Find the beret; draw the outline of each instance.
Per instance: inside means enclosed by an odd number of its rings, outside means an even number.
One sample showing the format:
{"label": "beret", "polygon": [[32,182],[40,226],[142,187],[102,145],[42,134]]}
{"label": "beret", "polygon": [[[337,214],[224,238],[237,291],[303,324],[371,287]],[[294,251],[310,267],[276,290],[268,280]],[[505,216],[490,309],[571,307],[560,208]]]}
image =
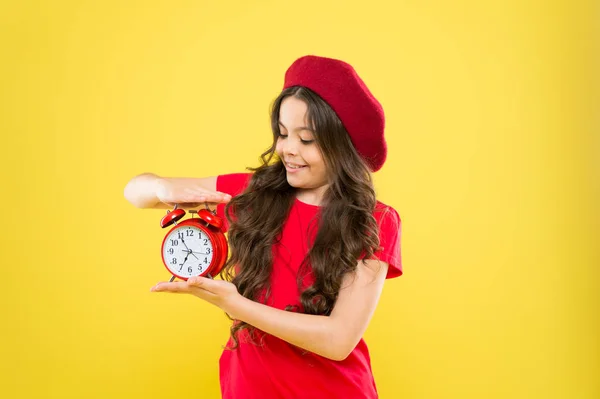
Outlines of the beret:
{"label": "beret", "polygon": [[302,86],[308,88],[317,94],[333,109],[346,129],[355,148],[368,165],[372,172],[379,170],[383,165],[387,156],[387,144],[384,137],[385,119],[383,108],[350,64],[340,60],[312,55],[308,55],[297,59],[287,70],[285,74],[284,89],[294,86]]}

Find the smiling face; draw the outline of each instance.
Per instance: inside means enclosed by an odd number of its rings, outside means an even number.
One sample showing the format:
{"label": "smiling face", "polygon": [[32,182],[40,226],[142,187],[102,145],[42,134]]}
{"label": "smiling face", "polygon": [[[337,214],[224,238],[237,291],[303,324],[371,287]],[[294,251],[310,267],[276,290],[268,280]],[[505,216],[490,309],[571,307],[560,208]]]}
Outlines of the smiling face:
{"label": "smiling face", "polygon": [[299,99],[291,96],[284,99],[281,105],[279,113],[279,134],[276,145],[276,152],[284,163],[286,170],[288,183],[297,189],[297,199],[315,205],[319,204],[328,186],[327,171],[322,153],[315,139],[315,132],[309,122],[307,112],[307,104]]}

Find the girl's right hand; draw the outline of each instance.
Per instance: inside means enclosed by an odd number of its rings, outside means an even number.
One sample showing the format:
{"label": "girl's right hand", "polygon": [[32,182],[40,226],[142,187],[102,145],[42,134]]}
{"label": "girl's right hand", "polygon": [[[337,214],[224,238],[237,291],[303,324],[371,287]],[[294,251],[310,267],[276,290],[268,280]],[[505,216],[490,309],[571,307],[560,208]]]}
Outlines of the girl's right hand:
{"label": "girl's right hand", "polygon": [[179,179],[159,178],[156,183],[156,196],[162,202],[170,206],[178,205],[182,208],[196,208],[206,203],[211,204],[226,203],[231,200],[231,195],[207,189],[186,179]]}

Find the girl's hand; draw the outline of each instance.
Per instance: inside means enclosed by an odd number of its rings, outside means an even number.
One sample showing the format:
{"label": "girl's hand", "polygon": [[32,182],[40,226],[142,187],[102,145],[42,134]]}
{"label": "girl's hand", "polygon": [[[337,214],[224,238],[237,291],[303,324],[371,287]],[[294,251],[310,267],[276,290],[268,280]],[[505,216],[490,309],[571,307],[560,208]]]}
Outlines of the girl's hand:
{"label": "girl's hand", "polygon": [[231,195],[220,192],[206,189],[198,184],[197,180],[193,179],[179,178],[159,178],[156,182],[156,197],[162,202],[171,206],[175,204],[186,204],[186,207],[191,208],[197,207],[205,203],[217,204],[220,203],[228,203],[231,199]]}
{"label": "girl's hand", "polygon": [[232,316],[230,312],[235,301],[242,297],[238,292],[236,286],[232,283],[222,280],[214,280],[204,277],[190,277],[187,281],[169,282],[160,282],[151,289],[152,292],[184,293],[191,294],[216,306]]}

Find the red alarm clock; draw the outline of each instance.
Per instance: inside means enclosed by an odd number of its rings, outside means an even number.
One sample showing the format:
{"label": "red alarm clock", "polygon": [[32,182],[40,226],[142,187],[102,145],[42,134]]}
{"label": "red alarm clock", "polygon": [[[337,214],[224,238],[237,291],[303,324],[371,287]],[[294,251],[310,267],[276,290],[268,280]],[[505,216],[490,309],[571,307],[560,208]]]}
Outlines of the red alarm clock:
{"label": "red alarm clock", "polygon": [[[185,280],[194,276],[205,276],[212,278],[220,272],[225,263],[228,253],[228,245],[222,228],[223,220],[207,208],[196,211],[190,211],[192,218],[179,222],[187,212],[175,206],[172,211],[167,211],[167,215],[162,218],[160,224],[162,228],[175,225],[164,237],[161,249],[162,260],[166,268],[173,276],[170,281],[173,281],[175,277]],[[193,213],[197,213],[198,217],[194,218]]]}

